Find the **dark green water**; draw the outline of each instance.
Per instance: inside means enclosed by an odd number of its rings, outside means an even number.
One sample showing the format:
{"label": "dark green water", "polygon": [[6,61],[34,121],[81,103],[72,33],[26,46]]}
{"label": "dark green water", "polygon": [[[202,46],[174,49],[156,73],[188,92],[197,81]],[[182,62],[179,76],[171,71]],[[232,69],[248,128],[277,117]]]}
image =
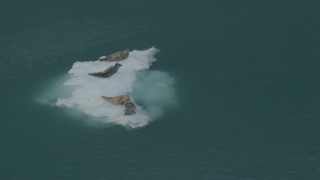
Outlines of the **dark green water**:
{"label": "dark green water", "polygon": [[[320,74],[319,69],[320,49],[320,20],[319,3],[298,1],[274,1],[260,2],[251,0],[245,1],[194,1],[182,2],[146,0],[129,1],[121,0],[63,1],[15,0],[9,1],[5,0],[0,2],[0,96],[1,100],[0,117],[0,180],[38,180],[100,179],[241,179],[245,180],[262,179],[320,179],[320,94]],[[102,127],[91,126],[83,122],[86,117],[70,117],[60,108],[44,106],[35,102],[35,98],[45,89],[50,88],[48,84],[67,72],[75,61],[94,60],[101,55],[127,48],[132,49],[146,49],[152,46],[162,49],[151,69],[169,72],[176,80],[175,86],[179,108],[169,110],[159,119],[140,129],[128,130],[120,126]]]}

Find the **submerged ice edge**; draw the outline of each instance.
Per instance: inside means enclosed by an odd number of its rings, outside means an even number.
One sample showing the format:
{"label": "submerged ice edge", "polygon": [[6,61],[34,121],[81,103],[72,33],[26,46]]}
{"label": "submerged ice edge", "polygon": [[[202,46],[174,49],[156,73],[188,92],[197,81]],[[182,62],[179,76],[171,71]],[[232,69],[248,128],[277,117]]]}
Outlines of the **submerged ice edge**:
{"label": "submerged ice edge", "polygon": [[[90,72],[100,71],[115,64],[117,62],[101,62],[97,61],[75,62],[69,72],[70,77],[64,84],[63,88],[73,87],[73,90],[70,96],[66,98],[59,97],[55,105],[79,109],[86,114],[95,117],[103,118],[104,122],[117,124],[132,128],[145,126],[154,118],[160,114],[165,103],[160,103],[158,97],[165,101],[167,99],[158,94],[167,94],[169,98],[172,98],[173,89],[172,78],[169,78],[167,74],[154,71],[146,72],[144,77],[137,77],[139,72],[148,70],[152,63],[156,60],[154,56],[159,50],[153,47],[144,51],[140,51],[134,50],[129,53],[129,57],[125,60],[118,62],[122,65],[116,74],[109,78],[98,78],[87,75]],[[120,95],[132,95],[133,101],[139,101],[144,107],[138,105],[136,114],[128,116],[124,116],[123,111],[123,107],[119,106],[113,105],[101,98],[101,96],[118,96]],[[157,92],[146,92],[149,90]],[[153,77],[151,80],[148,76]],[[157,111],[157,115],[153,112]],[[149,89],[155,87],[155,89]],[[138,92],[140,90],[142,94]]]}

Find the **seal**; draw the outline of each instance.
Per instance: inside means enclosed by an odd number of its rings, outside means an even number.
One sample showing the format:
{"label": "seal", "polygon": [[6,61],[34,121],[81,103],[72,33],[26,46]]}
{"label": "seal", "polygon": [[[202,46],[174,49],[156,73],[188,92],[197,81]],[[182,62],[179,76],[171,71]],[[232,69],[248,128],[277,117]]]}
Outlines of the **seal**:
{"label": "seal", "polygon": [[103,96],[101,97],[109,102],[114,105],[125,105],[124,114],[125,115],[131,115],[136,113],[136,106],[131,100],[130,96],[124,95],[120,96],[111,97],[105,96]]}
{"label": "seal", "polygon": [[116,64],[112,66],[101,72],[87,73],[90,75],[98,77],[105,78],[109,77],[116,73],[118,70],[122,65],[118,63],[116,63]]}
{"label": "seal", "polygon": [[124,51],[120,51],[113,54],[107,56],[103,56],[99,58],[99,61],[120,61],[126,59],[129,55],[129,49],[125,49]]}
{"label": "seal", "polygon": [[110,97],[106,96],[103,96],[101,97],[114,105],[126,105],[126,104],[131,102],[131,100],[129,96],[125,95],[121,96]]}
{"label": "seal", "polygon": [[124,111],[125,115],[132,115],[136,113],[136,107],[134,103],[130,102],[126,104],[125,107]]}

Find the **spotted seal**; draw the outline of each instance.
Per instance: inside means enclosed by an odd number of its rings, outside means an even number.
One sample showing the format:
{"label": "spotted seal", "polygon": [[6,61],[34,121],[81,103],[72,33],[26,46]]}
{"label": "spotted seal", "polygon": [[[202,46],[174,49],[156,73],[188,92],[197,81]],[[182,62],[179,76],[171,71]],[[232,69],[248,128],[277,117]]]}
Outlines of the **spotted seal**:
{"label": "spotted seal", "polygon": [[131,115],[136,113],[136,106],[131,100],[130,96],[124,95],[122,96],[109,97],[107,96],[102,96],[102,98],[106,100],[112,104],[115,105],[125,105],[124,114],[125,115]]}
{"label": "spotted seal", "polygon": [[109,77],[116,73],[118,70],[122,65],[118,63],[116,63],[116,64],[112,66],[101,72],[87,73],[90,75],[98,77],[105,78]]}
{"label": "spotted seal", "polygon": [[99,61],[120,61],[126,59],[129,55],[129,49],[125,49],[124,51],[120,51],[113,54],[107,56],[103,56],[99,58]]}

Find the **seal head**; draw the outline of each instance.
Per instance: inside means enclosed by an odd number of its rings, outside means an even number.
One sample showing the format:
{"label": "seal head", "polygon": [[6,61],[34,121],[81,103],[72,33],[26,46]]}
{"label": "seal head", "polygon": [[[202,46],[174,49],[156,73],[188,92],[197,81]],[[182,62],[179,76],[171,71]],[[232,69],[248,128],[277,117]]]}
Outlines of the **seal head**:
{"label": "seal head", "polygon": [[134,103],[130,102],[125,105],[125,110],[124,108],[125,115],[132,115],[136,113],[136,107]]}

